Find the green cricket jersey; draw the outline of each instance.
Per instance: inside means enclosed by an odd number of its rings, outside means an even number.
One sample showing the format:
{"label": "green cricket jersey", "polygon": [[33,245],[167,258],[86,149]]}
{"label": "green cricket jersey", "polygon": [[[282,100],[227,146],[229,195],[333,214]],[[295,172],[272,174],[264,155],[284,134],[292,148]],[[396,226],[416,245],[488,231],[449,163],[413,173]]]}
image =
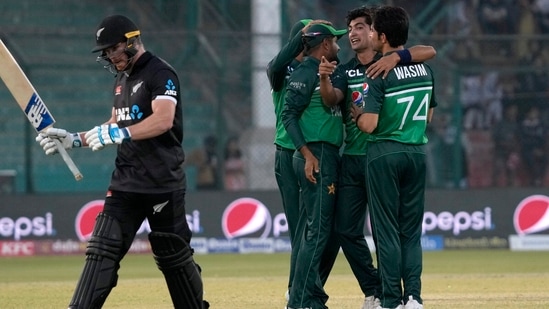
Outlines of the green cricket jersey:
{"label": "green cricket jersey", "polygon": [[367,134],[359,130],[353,121],[350,112],[350,107],[352,103],[362,107],[364,103],[363,96],[365,72],[367,68],[382,56],[377,53],[372,62],[364,65],[355,56],[346,63],[339,65],[333,75],[332,82],[333,87],[340,89],[345,96],[343,101],[342,112],[345,125],[345,142],[343,154],[354,155],[366,155]]}
{"label": "green cricket jersey", "polygon": [[340,148],[343,142],[343,130],[341,109],[339,105],[330,108],[324,104],[320,94],[320,82],[318,74],[319,60],[312,57],[307,57],[294,71],[290,77],[287,89],[285,106],[282,112],[282,121],[296,148],[299,149],[307,143],[316,142],[325,142]]}
{"label": "green cricket jersey", "polygon": [[378,114],[379,118],[377,128],[367,138],[369,142],[388,140],[413,145],[419,145],[427,143],[427,137],[425,133],[427,122],[427,115],[429,108],[437,106],[435,98],[433,72],[427,63],[412,63],[405,65],[397,65],[388,75],[385,79],[379,78],[373,79],[366,77],[366,83],[364,91],[364,112]]}
{"label": "green cricket jersey", "polygon": [[270,61],[267,67],[267,74],[271,87],[271,93],[273,100],[276,117],[276,130],[274,142],[275,144],[288,149],[295,149],[295,148],[291,139],[288,135],[281,120],[281,115],[285,101],[285,97],[288,79],[292,72],[301,63],[294,58],[303,50],[303,46],[301,38],[301,32],[299,32],[284,46],[282,48],[275,58]]}

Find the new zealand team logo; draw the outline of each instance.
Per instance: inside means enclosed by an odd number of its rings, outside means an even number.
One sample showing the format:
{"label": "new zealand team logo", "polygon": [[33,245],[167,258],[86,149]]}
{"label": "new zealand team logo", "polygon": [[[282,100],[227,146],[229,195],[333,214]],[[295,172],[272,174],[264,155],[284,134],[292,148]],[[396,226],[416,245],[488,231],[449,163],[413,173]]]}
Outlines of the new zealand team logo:
{"label": "new zealand team logo", "polygon": [[244,236],[266,238],[270,233],[272,225],[272,221],[270,213],[268,209],[264,204],[257,200],[252,198],[239,198],[228,205],[223,214],[222,221],[222,229],[224,234],[227,239],[231,239]]}
{"label": "new zealand team logo", "polygon": [[517,207],[515,211],[513,220],[515,229],[518,235],[527,235],[543,231],[549,229],[549,197],[542,195],[532,195],[522,200]]}
{"label": "new zealand team logo", "polygon": [[91,236],[94,228],[95,220],[98,214],[103,210],[104,204],[104,200],[93,200],[84,205],[79,211],[76,217],[75,222],[75,231],[78,237],[81,242],[86,242]]}

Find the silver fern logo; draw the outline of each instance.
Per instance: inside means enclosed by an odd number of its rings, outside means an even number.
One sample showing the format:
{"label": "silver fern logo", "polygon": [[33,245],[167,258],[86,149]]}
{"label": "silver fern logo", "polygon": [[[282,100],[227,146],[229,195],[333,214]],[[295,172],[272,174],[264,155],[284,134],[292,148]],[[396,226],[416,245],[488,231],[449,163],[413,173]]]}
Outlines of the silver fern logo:
{"label": "silver fern logo", "polygon": [[96,33],[96,40],[99,40],[99,38],[101,34],[105,29],[104,27],[99,29],[98,30]]}
{"label": "silver fern logo", "polygon": [[153,206],[153,214],[160,213],[164,207],[168,204],[169,201],[166,201],[166,202],[158,204]]}
{"label": "silver fern logo", "polygon": [[143,81],[142,81],[138,83],[132,87],[132,91],[130,95],[132,96],[139,90],[143,83]]}

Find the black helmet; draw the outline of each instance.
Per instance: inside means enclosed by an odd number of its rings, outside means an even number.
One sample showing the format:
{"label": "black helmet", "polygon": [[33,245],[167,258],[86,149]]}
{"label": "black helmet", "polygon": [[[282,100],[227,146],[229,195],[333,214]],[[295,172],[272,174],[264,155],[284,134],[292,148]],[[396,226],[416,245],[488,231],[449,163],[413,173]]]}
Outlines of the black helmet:
{"label": "black helmet", "polygon": [[125,42],[129,39],[140,35],[140,32],[137,26],[127,17],[120,15],[113,15],[105,18],[98,27],[96,33],[96,47],[92,48],[92,52],[97,52],[113,46],[121,42]]}

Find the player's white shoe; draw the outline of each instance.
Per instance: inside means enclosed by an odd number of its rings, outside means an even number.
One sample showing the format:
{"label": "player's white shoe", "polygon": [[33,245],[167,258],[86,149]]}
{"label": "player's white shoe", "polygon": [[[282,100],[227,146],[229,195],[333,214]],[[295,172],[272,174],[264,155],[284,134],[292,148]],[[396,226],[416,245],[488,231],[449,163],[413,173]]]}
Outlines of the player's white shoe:
{"label": "player's white shoe", "polygon": [[379,299],[374,297],[375,296],[367,296],[369,297],[365,297],[365,299],[361,309],[375,309],[379,307],[380,307],[380,301]]}
{"label": "player's white shoe", "polygon": [[423,309],[423,305],[421,304],[411,296],[409,296],[409,299],[404,307],[404,309]]}

